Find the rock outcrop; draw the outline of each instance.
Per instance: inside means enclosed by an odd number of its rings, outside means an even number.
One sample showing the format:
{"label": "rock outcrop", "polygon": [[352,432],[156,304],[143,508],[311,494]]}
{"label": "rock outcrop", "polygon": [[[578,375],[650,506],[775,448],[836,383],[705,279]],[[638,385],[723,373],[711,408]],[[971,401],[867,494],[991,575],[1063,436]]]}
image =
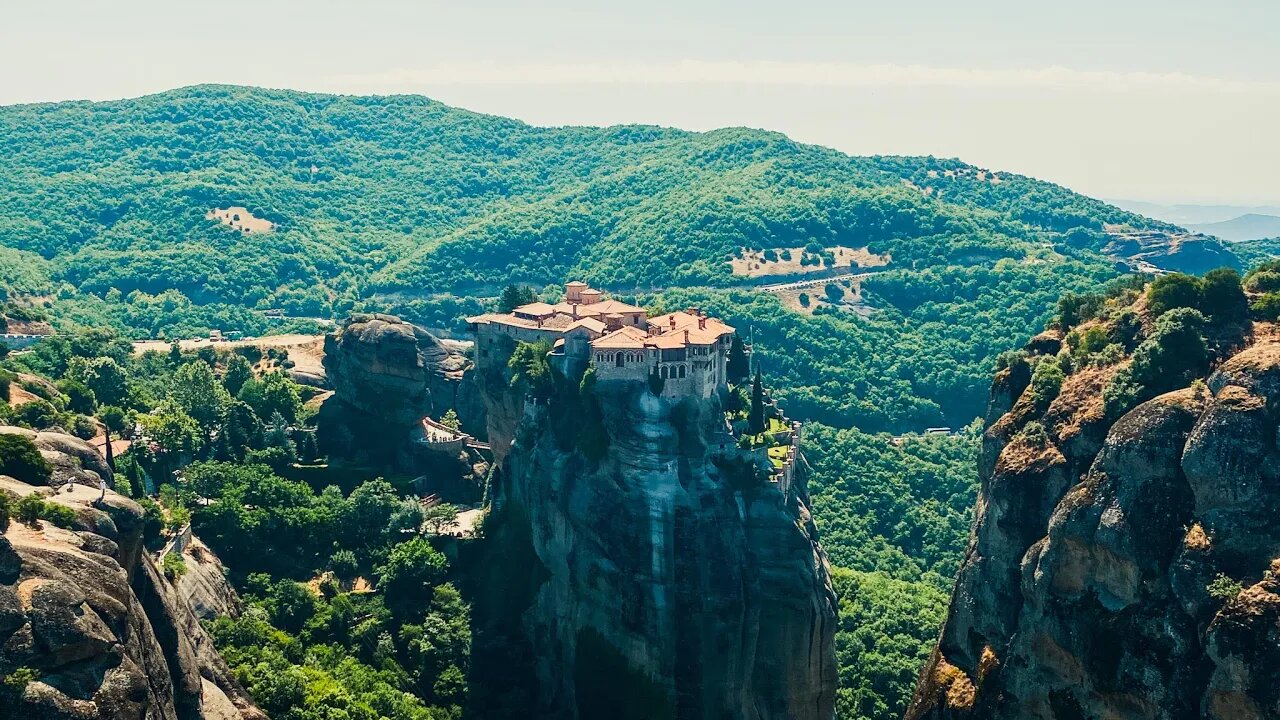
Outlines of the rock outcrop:
{"label": "rock outcrop", "polygon": [[[1274,521],[1280,511],[1280,345],[1269,326],[1258,325],[1243,350],[1225,350],[1206,380],[1151,399],[1118,416],[1107,412],[1103,390],[1120,367],[1079,363],[1047,408],[1035,394],[1025,369],[1008,368],[997,375],[983,448],[975,526],[937,648],[922,675],[907,718],[1179,718],[1280,718],[1280,525]],[[1041,355],[1058,352],[1052,345],[1039,348]]]}
{"label": "rock outcrop", "polygon": [[487,548],[482,562],[489,579],[479,595],[497,600],[477,601],[472,694],[489,700],[517,686],[523,671],[524,695],[480,715],[560,718],[720,718],[823,720],[833,717],[836,671],[833,643],[836,601],[828,576],[828,565],[809,514],[803,476],[786,496],[748,463],[736,462],[718,399],[671,401],[654,396],[639,382],[607,382],[545,402],[527,402],[497,373],[482,373],[495,455],[500,459],[490,490],[492,510],[484,526]]}
{"label": "rock outcrop", "polygon": [[1145,271],[1155,268],[1164,270],[1200,274],[1218,267],[1241,267],[1240,261],[1227,245],[1217,238],[1202,234],[1156,230],[1129,231],[1109,232],[1107,243],[1100,249],[1104,254],[1118,259]]}
{"label": "rock outcrop", "polygon": [[187,601],[160,571],[142,545],[142,510],[135,502],[109,491],[72,481],[57,489],[34,487],[0,476],[0,490],[19,497],[34,493],[72,509],[76,518],[71,529],[57,527],[43,520],[30,527],[12,519],[0,535],[0,674],[8,679],[0,690],[0,717],[202,720],[224,720],[265,718],[232,677]]}
{"label": "rock outcrop", "polygon": [[109,486],[113,486],[114,478],[110,468],[96,449],[87,442],[68,434],[57,432],[39,432],[15,426],[0,426],[0,434],[20,434],[31,439],[52,470],[49,484],[54,487],[75,483],[97,488],[104,482]]}
{"label": "rock outcrop", "polygon": [[[451,409],[456,412],[465,431],[482,437],[485,430],[484,404],[471,377],[472,362],[465,353],[466,345],[438,339],[423,329],[393,316],[380,314],[356,314],[325,338],[324,367],[334,395],[325,400],[319,414],[319,439],[325,450],[333,456],[381,465],[392,465],[420,471],[423,460],[413,442],[422,435],[418,420],[427,415],[438,419]],[[463,475],[469,472],[467,458],[446,458],[457,463]]]}

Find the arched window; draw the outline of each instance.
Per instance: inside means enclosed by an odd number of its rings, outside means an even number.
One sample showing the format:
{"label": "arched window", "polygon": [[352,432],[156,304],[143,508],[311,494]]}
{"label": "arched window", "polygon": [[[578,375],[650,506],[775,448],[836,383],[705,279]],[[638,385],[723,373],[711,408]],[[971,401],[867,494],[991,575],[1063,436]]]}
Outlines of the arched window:
{"label": "arched window", "polygon": [[686,369],[683,365],[678,367],[678,374],[679,378],[684,378],[686,375]]}
{"label": "arched window", "polygon": [[625,353],[617,353],[616,358],[616,367],[623,367],[625,358]]}
{"label": "arched window", "polygon": [[660,368],[660,376],[663,380],[668,378],[668,369],[665,365]]}

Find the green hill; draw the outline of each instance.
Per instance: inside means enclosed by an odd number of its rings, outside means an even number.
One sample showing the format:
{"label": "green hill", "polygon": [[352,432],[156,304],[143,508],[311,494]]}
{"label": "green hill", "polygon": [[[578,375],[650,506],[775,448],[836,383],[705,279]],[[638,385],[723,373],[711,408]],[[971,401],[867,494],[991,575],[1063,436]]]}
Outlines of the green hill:
{"label": "green hill", "polygon": [[[805,415],[836,424],[886,430],[965,422],[979,411],[993,355],[1039,328],[1059,292],[1091,288],[1115,273],[1112,261],[1094,252],[1105,244],[1104,223],[1159,229],[1157,223],[1048,183],[935,158],[853,157],[768,132],[737,128],[699,133],[653,127],[545,128],[460,110],[417,96],[353,97],[203,85],[115,103],[73,102],[0,108],[0,250],[0,264],[18,263],[24,272],[5,276],[10,292],[46,295],[56,322],[111,326],[134,336],[180,336],[216,328],[261,333],[276,327],[260,311],[274,307],[293,317],[339,317],[355,308],[391,310],[432,326],[450,325],[511,282],[543,287],[574,276],[626,294],[674,289],[673,303],[686,291],[761,335],[761,359]],[[820,269],[826,247],[863,247],[892,258],[890,271],[864,284],[867,318],[828,306],[798,315],[771,297],[714,290],[745,285],[728,264],[744,248],[802,248],[810,269]],[[208,215],[235,207],[264,223],[248,234]]]}
{"label": "green hill", "polygon": [[[796,143],[776,133],[742,129],[695,133],[653,127],[545,128],[459,110],[416,96],[364,98],[205,85],[116,103],[75,102],[0,108],[0,243],[56,260],[56,277],[89,292],[178,289],[195,301],[270,302],[283,288],[316,289],[310,311],[320,313],[337,298],[352,300],[374,291],[447,292],[515,280],[543,284],[574,274],[608,286],[730,283],[725,261],[743,245],[786,246],[799,242],[880,244],[907,259],[944,257],[974,243],[1011,252],[1043,231],[1099,228],[1102,222],[1145,224],[1150,221],[1046,183],[1002,173],[999,183],[978,180],[963,163],[925,158],[853,158],[828,149]],[[280,226],[276,233],[244,236],[204,218],[211,208],[242,206]]]}

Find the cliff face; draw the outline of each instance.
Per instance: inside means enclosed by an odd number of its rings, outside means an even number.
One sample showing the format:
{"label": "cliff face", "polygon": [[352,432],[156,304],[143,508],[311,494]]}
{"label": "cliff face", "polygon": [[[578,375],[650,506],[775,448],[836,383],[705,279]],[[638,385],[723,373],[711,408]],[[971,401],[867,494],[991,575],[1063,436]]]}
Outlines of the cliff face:
{"label": "cliff face", "polygon": [[[34,671],[34,679],[24,683],[7,683],[0,691],[0,716],[30,718],[130,718],[230,720],[265,718],[236,683],[185,598],[164,576],[142,547],[142,510],[137,504],[108,490],[104,495],[88,472],[54,488],[36,488],[0,475],[0,489],[21,497],[35,492],[76,512],[74,529],[61,529],[41,520],[35,529],[12,520],[0,536],[0,675],[12,676],[18,670]],[[74,439],[47,437],[42,432],[41,445],[75,447]]]}
{"label": "cliff face", "polygon": [[[1057,397],[1043,410],[1037,407],[1028,373],[1007,369],[996,377],[985,436],[975,528],[934,657],[924,671],[907,718],[1280,718],[1280,525],[1274,521],[1280,508],[1280,343],[1261,326],[1241,350],[1221,352],[1208,380],[1150,399],[1112,421],[1104,411],[1103,391],[1117,367],[1080,367],[1070,374]],[[1057,354],[1057,337],[1041,336],[1031,348],[1031,356]]]}
{"label": "cliff face", "polygon": [[[473,365],[459,344],[437,339],[425,330],[393,316],[357,314],[346,321],[340,329],[326,337],[324,364],[327,377],[335,392],[321,407],[319,418],[319,438],[326,451],[335,456],[380,465],[397,465],[421,470],[422,459],[417,453],[412,441],[421,435],[417,422],[426,414],[438,419],[451,408],[457,413],[465,431],[482,436],[485,428],[485,407],[469,371]],[[470,473],[465,458],[449,458],[461,465],[442,474]]]}
{"label": "cliff face", "polygon": [[523,660],[532,674],[530,706],[538,717],[736,718],[823,719],[832,718],[836,675],[833,645],[835,605],[826,559],[810,517],[802,478],[785,501],[778,488],[717,457],[726,436],[719,402],[687,400],[677,403],[653,397],[640,383],[601,383],[567,411],[559,401],[526,405],[503,382],[486,385],[492,444],[501,461],[490,490],[493,508],[485,529],[495,562],[491,592],[505,593],[504,606],[486,618],[483,604],[476,606],[482,622],[505,641],[486,649],[484,632],[477,641],[477,665],[495,665],[485,654],[499,654],[492,676],[510,679],[510,665]]}

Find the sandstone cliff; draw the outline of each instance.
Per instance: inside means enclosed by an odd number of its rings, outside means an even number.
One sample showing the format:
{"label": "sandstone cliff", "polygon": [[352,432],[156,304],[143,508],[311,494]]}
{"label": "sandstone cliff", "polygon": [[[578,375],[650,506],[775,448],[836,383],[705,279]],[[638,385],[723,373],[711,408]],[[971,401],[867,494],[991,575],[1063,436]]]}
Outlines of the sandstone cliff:
{"label": "sandstone cliff", "polygon": [[339,329],[325,338],[324,369],[334,392],[322,405],[318,419],[318,436],[325,452],[336,458],[445,476],[470,475],[472,459],[464,455],[438,459],[422,453],[413,441],[422,435],[418,423],[424,415],[439,418],[451,409],[457,413],[465,431],[483,437],[485,430],[485,407],[470,372],[472,365],[462,344],[438,339],[419,327],[387,314],[357,314],[345,321]]}
{"label": "sandstone cliff", "polygon": [[[809,514],[803,478],[786,497],[747,465],[725,460],[735,452],[717,400],[672,402],[652,396],[642,383],[601,383],[580,393],[572,388],[552,400],[526,403],[499,372],[482,373],[495,455],[501,460],[490,487],[492,511],[484,526],[489,548],[482,560],[490,578],[478,601],[473,696],[510,688],[523,671],[528,694],[511,703],[535,717],[822,719],[832,718],[836,677],[833,643],[836,604],[825,557]],[[487,716],[500,717],[514,708],[490,708]]]}
{"label": "sandstone cliff", "polygon": [[[1117,352],[1084,359],[1078,351],[1080,334],[1095,326],[1113,340],[1128,327],[1150,334],[1152,322],[1141,302],[1123,308],[1118,297],[1068,341],[1053,332],[1035,339],[1021,360],[998,373],[993,387],[980,468],[981,486],[974,530],[937,648],[920,681],[907,718],[1280,718],[1280,525],[1274,521],[1280,508],[1280,344],[1273,327],[1211,327],[1207,378],[1150,399],[1125,412],[1106,404],[1107,388],[1131,361]],[[1060,353],[1070,372],[1051,403],[1038,394],[1027,366]]]}
{"label": "sandstone cliff", "polygon": [[[12,520],[0,533],[0,674],[10,678],[0,690],[0,717],[125,719],[129,718],[233,720],[264,717],[231,676],[183,594],[164,577],[142,545],[142,509],[133,501],[98,487],[98,477],[111,478],[104,462],[85,456],[85,465],[96,467],[76,472],[67,464],[55,478],[58,487],[34,487],[0,475],[0,490],[19,497],[35,493],[75,511],[73,528],[63,529],[41,520],[32,528]],[[48,459],[58,453],[76,455],[82,442],[54,433],[40,433],[38,443]]]}

